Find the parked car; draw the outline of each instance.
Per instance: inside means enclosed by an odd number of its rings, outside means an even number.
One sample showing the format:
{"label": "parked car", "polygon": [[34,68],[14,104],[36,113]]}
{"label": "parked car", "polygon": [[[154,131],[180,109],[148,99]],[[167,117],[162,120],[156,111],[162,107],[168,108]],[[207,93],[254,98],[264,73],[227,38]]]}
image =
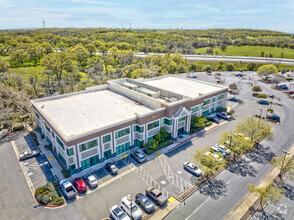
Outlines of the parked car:
{"label": "parked car", "polygon": [[68,199],[72,199],[76,197],[77,192],[70,181],[68,179],[64,179],[59,182],[61,183],[59,183],[61,187],[67,198]]}
{"label": "parked car", "polygon": [[90,187],[94,188],[98,186],[98,181],[96,177],[92,174],[88,174],[84,176],[84,180],[87,182]]}
{"label": "parked car", "polygon": [[282,85],[278,85],[279,88],[284,90],[288,90],[288,86],[284,84],[280,84]]}
{"label": "parked car", "polygon": [[253,93],[252,96],[256,97],[259,93]]}
{"label": "parked car", "polygon": [[261,100],[257,102],[260,104],[263,105],[269,105],[269,102],[266,100]]}
{"label": "parked car", "polygon": [[40,153],[37,151],[27,151],[19,155],[19,160],[22,161],[26,159],[28,159],[39,155]]}
{"label": "parked car", "polygon": [[238,73],[234,75],[237,77],[243,77],[243,74],[242,73]]}
{"label": "parked car", "polygon": [[231,150],[226,148],[224,145],[216,144],[215,147],[216,147],[222,151],[223,152],[227,154],[225,155],[227,155],[231,154]]}
{"label": "parked car", "polygon": [[213,156],[216,160],[216,161],[220,162],[224,161],[223,160],[218,154],[209,152],[206,152],[205,155],[208,156]]}
{"label": "parked car", "polygon": [[230,98],[229,97],[228,101],[237,102],[238,102],[238,99],[234,97]]}
{"label": "parked car", "polygon": [[183,168],[187,170],[191,173],[197,176],[201,176],[202,174],[201,168],[200,170],[199,167],[194,164],[190,162],[186,162],[183,164]]}
{"label": "parked car", "polygon": [[294,91],[288,91],[287,94],[292,95],[294,94]]}
{"label": "parked car", "polygon": [[147,213],[150,214],[154,212],[155,211],[155,207],[152,202],[148,199],[149,198],[141,193],[139,193],[135,196],[135,200],[138,205]]}
{"label": "parked car", "polygon": [[163,206],[165,205],[167,201],[167,197],[163,195],[161,191],[158,189],[151,186],[150,186],[146,188],[146,194],[152,198],[158,205]]}
{"label": "parked car", "polygon": [[142,219],[143,214],[136,204],[136,203],[126,196],[122,198],[121,202],[121,206],[124,211],[133,219],[135,220],[139,220]]}
{"label": "parked car", "polygon": [[197,75],[192,75],[191,79],[192,78],[197,78]]}
{"label": "parked car", "polygon": [[74,179],[73,182],[74,186],[75,186],[79,193],[83,193],[87,191],[87,187],[85,182],[79,177],[78,177]]}
{"label": "parked car", "polygon": [[220,120],[216,117],[207,117],[208,120],[213,122],[217,124],[221,123],[220,122]]}
{"label": "parked car", "polygon": [[277,115],[273,114],[270,114],[266,115],[266,118],[269,119],[274,120],[278,122],[280,122],[280,117]]}
{"label": "parked car", "polygon": [[227,112],[217,112],[217,114],[216,112],[217,116],[223,119],[230,121],[232,119],[230,115],[227,114]]}
{"label": "parked car", "polygon": [[216,152],[214,153],[218,153],[223,157],[225,157],[227,155],[224,151],[223,153],[223,150],[218,147],[214,146],[212,146],[211,148],[210,146],[210,150],[212,153]]}
{"label": "parked car", "polygon": [[131,154],[131,155],[137,162],[141,163],[145,161],[146,161],[146,159],[143,154],[139,151],[136,151]]}
{"label": "parked car", "polygon": [[114,175],[118,173],[118,168],[116,167],[117,166],[112,163],[108,163],[105,165],[105,169],[109,171],[110,173]]}
{"label": "parked car", "polygon": [[131,220],[127,214],[118,206],[117,205],[113,205],[115,206],[111,207],[110,212],[110,217],[115,220]]}

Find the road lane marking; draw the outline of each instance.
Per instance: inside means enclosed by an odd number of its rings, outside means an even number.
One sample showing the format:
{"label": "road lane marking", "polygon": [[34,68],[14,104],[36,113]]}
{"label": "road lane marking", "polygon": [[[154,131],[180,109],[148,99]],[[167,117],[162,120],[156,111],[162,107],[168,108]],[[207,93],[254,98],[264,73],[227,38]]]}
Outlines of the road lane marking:
{"label": "road lane marking", "polygon": [[186,220],[190,218],[203,206],[212,198],[207,198],[209,199],[205,200],[205,202],[204,202],[196,209],[186,218]]}

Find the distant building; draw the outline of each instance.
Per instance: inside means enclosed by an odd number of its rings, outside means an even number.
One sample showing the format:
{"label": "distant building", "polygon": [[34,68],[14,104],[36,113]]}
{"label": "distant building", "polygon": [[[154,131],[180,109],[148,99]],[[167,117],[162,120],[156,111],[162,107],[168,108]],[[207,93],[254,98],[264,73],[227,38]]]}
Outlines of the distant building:
{"label": "distant building", "polygon": [[91,87],[84,91],[44,98],[32,101],[36,122],[41,129],[47,141],[52,147],[54,152],[66,169],[73,173],[80,171],[115,156],[122,154],[134,147],[140,148],[157,134],[162,126],[169,134],[169,139],[174,139],[181,135],[189,132],[192,115],[209,115],[226,105],[227,88],[222,86],[181,77],[169,75],[155,78],[131,80],[127,78],[108,81],[106,85]]}

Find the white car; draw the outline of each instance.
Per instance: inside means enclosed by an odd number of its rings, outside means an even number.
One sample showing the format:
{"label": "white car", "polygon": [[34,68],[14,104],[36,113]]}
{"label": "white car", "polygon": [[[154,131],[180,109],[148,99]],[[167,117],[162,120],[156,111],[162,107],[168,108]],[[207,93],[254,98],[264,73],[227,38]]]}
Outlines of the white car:
{"label": "white car", "polygon": [[121,206],[124,211],[133,219],[136,220],[141,220],[143,215],[142,212],[138,207],[135,202],[128,198],[128,196],[126,196],[122,198],[121,202]]}
{"label": "white car", "polygon": [[84,176],[85,181],[89,184],[89,186],[93,188],[98,186],[98,181],[96,177],[92,174],[88,174]]}
{"label": "white car", "polygon": [[64,192],[65,196],[66,194],[67,199],[72,199],[76,197],[77,193],[76,189],[74,187],[71,182],[67,179],[62,179],[64,180],[61,180],[59,184],[60,184],[61,187]]}
{"label": "white car", "polygon": [[183,168],[196,175],[197,176],[201,176],[202,174],[202,172],[199,168],[199,167],[194,164],[190,162],[186,162],[183,164]]}
{"label": "white car", "polygon": [[222,162],[223,161],[223,157],[222,159],[218,154],[209,152],[206,152],[205,155],[209,156],[210,155],[214,157],[217,161]]}
{"label": "white car", "polygon": [[217,116],[223,119],[230,121],[231,120],[231,116],[229,115],[225,112],[217,112],[217,114],[216,112]]}
{"label": "white car", "polygon": [[112,207],[111,206],[110,213],[110,217],[115,220],[131,220],[127,214],[119,207],[116,205]]}
{"label": "white car", "polygon": [[226,148],[224,145],[216,144],[215,147],[219,149],[221,149],[219,150],[227,155],[231,154],[231,150]]}

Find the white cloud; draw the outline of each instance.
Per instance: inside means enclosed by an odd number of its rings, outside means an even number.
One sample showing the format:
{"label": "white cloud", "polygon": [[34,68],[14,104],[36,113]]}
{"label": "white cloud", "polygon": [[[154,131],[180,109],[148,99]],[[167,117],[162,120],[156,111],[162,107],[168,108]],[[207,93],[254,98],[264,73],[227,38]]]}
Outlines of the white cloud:
{"label": "white cloud", "polygon": [[121,3],[111,2],[98,1],[92,0],[54,0],[57,1],[68,2],[79,3],[92,4],[107,5],[118,5]]}

